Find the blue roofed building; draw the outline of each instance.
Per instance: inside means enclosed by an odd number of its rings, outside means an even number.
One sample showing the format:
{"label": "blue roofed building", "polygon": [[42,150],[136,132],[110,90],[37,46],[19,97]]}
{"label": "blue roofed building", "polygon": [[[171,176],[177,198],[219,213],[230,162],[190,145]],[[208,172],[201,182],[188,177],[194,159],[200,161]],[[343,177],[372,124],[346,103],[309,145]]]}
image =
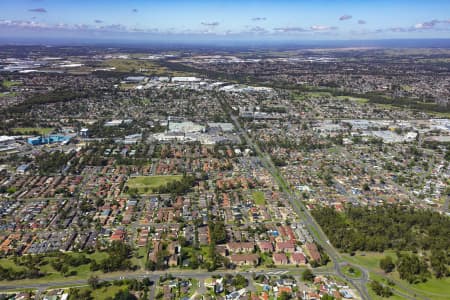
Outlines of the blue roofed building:
{"label": "blue roofed building", "polygon": [[36,137],[32,137],[28,138],[27,142],[32,145],[34,146],[48,144],[56,143],[61,142],[65,142],[70,140],[71,138],[70,136],[58,135],[49,135],[49,136],[42,137],[44,136]]}

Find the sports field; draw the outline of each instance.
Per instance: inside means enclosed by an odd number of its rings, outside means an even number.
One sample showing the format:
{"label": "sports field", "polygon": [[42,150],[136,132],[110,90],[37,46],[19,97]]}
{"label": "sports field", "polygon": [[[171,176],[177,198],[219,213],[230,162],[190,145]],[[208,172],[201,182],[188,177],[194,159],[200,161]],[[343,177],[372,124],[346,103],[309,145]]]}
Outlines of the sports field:
{"label": "sports field", "polygon": [[129,187],[129,190],[133,190],[137,189],[139,194],[148,194],[153,192],[157,188],[165,185],[170,182],[176,181],[180,181],[183,175],[164,175],[162,176],[139,176],[130,178],[127,182],[127,186]]}

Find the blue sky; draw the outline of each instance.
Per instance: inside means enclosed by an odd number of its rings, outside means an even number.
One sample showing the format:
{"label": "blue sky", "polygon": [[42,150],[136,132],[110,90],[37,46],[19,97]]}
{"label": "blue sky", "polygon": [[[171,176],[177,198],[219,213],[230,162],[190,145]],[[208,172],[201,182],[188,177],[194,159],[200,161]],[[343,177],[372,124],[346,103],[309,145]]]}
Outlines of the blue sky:
{"label": "blue sky", "polygon": [[193,39],[204,40],[227,39],[276,40],[377,39],[408,38],[450,38],[450,0],[324,0],[294,1],[280,0],[276,1],[262,0],[257,1],[235,0],[220,1],[210,0],[185,1],[131,0],[126,1],[112,0],[0,0],[0,37],[31,37],[90,38],[103,39],[110,38],[143,40],[160,39]]}

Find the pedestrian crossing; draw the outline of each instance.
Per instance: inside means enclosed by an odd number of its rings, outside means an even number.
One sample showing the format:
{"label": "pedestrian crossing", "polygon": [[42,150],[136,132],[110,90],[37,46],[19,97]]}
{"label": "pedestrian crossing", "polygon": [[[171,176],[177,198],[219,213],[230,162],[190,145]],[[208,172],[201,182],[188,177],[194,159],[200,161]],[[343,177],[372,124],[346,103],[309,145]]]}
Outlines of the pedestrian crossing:
{"label": "pedestrian crossing", "polygon": [[271,271],[264,274],[268,275],[283,275],[288,273],[290,271],[285,270],[283,271]]}

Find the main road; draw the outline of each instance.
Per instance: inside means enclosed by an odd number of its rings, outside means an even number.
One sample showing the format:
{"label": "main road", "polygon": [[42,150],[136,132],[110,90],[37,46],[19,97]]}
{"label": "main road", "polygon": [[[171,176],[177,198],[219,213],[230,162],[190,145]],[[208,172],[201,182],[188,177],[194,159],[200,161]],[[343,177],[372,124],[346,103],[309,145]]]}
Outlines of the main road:
{"label": "main road", "polygon": [[295,211],[303,221],[314,240],[323,248],[332,261],[335,274],[349,282],[359,293],[362,299],[367,300],[371,299],[371,298],[367,290],[367,284],[369,280],[369,271],[359,266],[354,266],[362,270],[362,276],[357,279],[346,276],[342,270],[342,266],[346,265],[350,265],[350,263],[344,261],[339,252],[330,244],[328,239],[325,234],[302,202],[297,196],[289,187],[288,183],[284,180],[268,154],[263,152],[260,148],[258,144],[254,142],[245,129],[243,129],[236,115],[234,115],[229,105],[225,101],[221,101],[222,106],[233,122],[237,130],[248,146],[255,150],[265,168],[267,169],[278,184],[282,191],[286,193],[292,206]]}
{"label": "main road", "polygon": [[[135,271],[115,272],[115,273],[99,275],[99,281],[109,282],[117,280],[130,279],[139,279],[148,278],[155,282],[157,282],[159,278],[168,274],[181,278],[193,278],[201,280],[204,280],[216,275],[232,274],[234,275],[239,274],[244,276],[249,279],[254,274],[270,274],[270,272],[281,274],[289,274],[299,276],[304,269],[294,268],[276,268],[272,269],[254,269],[245,271],[239,270],[217,270],[212,272],[208,272],[202,269],[196,270],[176,270],[154,271],[147,271],[143,270]],[[43,291],[52,288],[57,288],[81,286],[88,285],[88,279],[66,279],[68,280],[54,281],[45,281],[33,283],[18,284],[15,282],[0,282],[0,291],[27,290],[39,290]],[[333,275],[334,271],[328,268],[322,268],[314,271],[314,273],[318,275]]]}
{"label": "main road", "polygon": [[[283,178],[276,167],[273,163],[269,155],[261,150],[258,144],[254,142],[245,129],[241,125],[236,115],[234,115],[228,103],[221,101],[223,107],[230,117],[236,128],[247,144],[255,150],[263,165],[271,174],[282,190],[286,193],[293,208],[303,221],[314,240],[323,248],[333,262],[333,272],[320,272],[323,274],[328,274],[332,273],[344,279],[359,292],[362,299],[371,299],[367,289],[367,285],[369,281],[369,270],[353,263],[348,262],[343,259],[339,252],[329,241],[326,235],[307,209],[294,191],[290,188],[288,183]],[[431,300],[427,297],[417,297],[415,292],[404,286],[400,287],[415,297],[413,297],[393,288],[393,292],[404,299],[417,300],[415,299]],[[342,270],[343,267],[349,265],[360,269],[362,274],[360,278],[352,278],[346,275]],[[315,270],[315,273],[319,274],[321,273]],[[383,277],[385,275],[377,274]]]}

